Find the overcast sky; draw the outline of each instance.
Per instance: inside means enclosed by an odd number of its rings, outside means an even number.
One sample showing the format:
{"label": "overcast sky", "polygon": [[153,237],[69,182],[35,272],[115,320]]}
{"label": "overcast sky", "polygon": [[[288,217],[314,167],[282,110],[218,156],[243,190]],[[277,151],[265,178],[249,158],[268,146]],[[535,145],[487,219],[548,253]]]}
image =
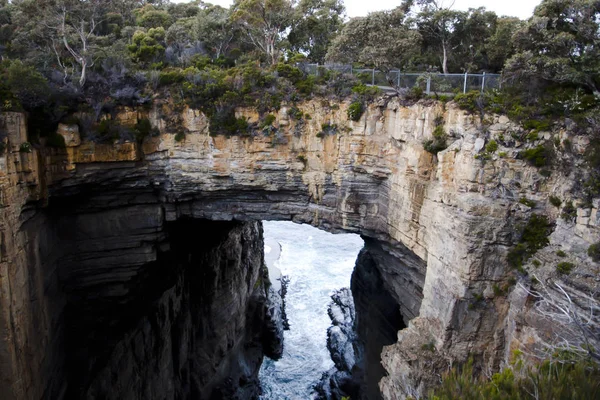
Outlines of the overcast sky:
{"label": "overcast sky", "polygon": [[[483,6],[489,10],[494,11],[500,15],[516,16],[525,19],[531,16],[534,8],[542,0],[455,0],[453,9],[465,10],[469,8],[475,8]],[[363,16],[369,12],[394,8],[400,4],[402,0],[344,0],[347,9],[347,13],[350,17]],[[232,4],[233,0],[205,0],[206,2],[227,7]],[[176,2],[185,2],[188,0],[173,0]],[[446,4],[452,0],[445,0]]]}

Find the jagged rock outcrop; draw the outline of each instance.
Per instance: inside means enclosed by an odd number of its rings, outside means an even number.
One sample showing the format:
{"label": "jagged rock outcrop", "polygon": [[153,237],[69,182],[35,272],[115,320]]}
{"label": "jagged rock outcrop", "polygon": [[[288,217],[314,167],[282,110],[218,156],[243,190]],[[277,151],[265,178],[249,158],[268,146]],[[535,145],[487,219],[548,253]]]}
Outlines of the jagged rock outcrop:
{"label": "jagged rock outcrop", "polygon": [[341,399],[345,397],[360,398],[360,387],[362,376],[353,376],[361,372],[356,369],[357,363],[358,344],[355,323],[355,312],[354,301],[350,288],[343,288],[333,293],[328,308],[328,313],[333,325],[327,330],[327,347],[335,366],[324,373],[316,388],[319,398],[324,400]]}
{"label": "jagged rock outcrop", "polygon": [[[521,128],[500,116],[489,116],[484,130],[479,119],[450,105],[433,102],[404,106],[394,98],[371,105],[359,122],[347,121],[345,103],[333,107],[325,101],[310,101],[298,107],[312,118],[296,122],[283,106],[276,116],[276,135],[259,131],[246,137],[209,136],[206,117],[196,110],[181,111],[182,126],[174,128],[162,117],[170,112],[166,104],[149,110],[123,110],[115,117],[126,125],[148,117],[162,134],[138,143],[97,144],[78,139],[76,126],[60,127],[60,133],[68,136],[67,149],[21,148],[27,139],[24,116],[13,113],[1,114],[8,134],[8,151],[0,159],[0,286],[0,398],[40,398],[46,390],[61,392],[43,377],[53,376],[61,366],[59,350],[66,337],[60,327],[61,311],[68,299],[59,282],[64,268],[59,256],[56,221],[42,217],[44,210],[64,204],[84,204],[88,212],[143,207],[153,208],[167,224],[189,217],[217,220],[288,220],[309,223],[327,230],[355,232],[373,240],[376,250],[370,255],[386,288],[409,327],[400,331],[397,343],[383,350],[383,365],[388,375],[379,383],[384,398],[401,398],[436,382],[438,371],[447,367],[449,361],[463,361],[470,353],[493,369],[501,365],[517,335],[508,296],[494,296],[492,287],[506,281],[506,253],[514,242],[514,224],[531,212],[517,203],[520,196],[532,197],[540,202],[538,209],[554,217],[559,213],[545,202],[551,193],[567,198],[574,178],[567,172],[557,172],[548,177],[517,156],[524,144],[510,137]],[[599,236],[600,217],[598,199],[578,211],[574,223],[559,226],[551,238],[551,247],[561,240],[579,252]],[[450,146],[435,156],[423,149],[423,142],[430,138],[441,117]],[[131,259],[156,260],[158,252],[144,243],[131,244]],[[585,149],[585,140],[564,130],[548,134],[548,140],[569,138],[577,155]],[[504,154],[485,154],[485,142],[496,137]],[[260,117],[251,110],[238,110],[238,114],[255,123]],[[322,124],[337,125],[338,133],[319,135]],[[185,140],[176,142],[174,131],[186,130]],[[483,295],[485,307],[472,307]],[[583,254],[579,257],[584,264],[591,261]]]}

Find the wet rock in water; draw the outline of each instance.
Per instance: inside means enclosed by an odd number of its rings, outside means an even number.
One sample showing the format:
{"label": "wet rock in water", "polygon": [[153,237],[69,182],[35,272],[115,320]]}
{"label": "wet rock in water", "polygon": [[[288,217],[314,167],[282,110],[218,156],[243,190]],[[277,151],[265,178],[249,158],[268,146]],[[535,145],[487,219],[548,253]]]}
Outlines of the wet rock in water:
{"label": "wet rock in water", "polygon": [[334,364],[333,368],[323,374],[322,378],[315,388],[320,399],[340,399],[344,397],[358,398],[361,380],[357,379],[360,372],[356,367],[357,347],[358,343],[355,328],[355,310],[353,297],[349,287],[337,291],[331,296],[332,300],[328,308],[328,313],[333,325],[328,330],[327,346]]}

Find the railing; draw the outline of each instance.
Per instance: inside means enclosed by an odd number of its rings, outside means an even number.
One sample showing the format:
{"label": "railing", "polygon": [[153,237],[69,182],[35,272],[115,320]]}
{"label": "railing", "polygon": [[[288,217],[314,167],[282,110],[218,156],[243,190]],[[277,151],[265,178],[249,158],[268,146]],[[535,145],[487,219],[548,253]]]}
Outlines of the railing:
{"label": "railing", "polygon": [[375,69],[354,69],[352,65],[334,64],[328,64],[324,65],[316,64],[301,64],[300,67],[306,73],[319,76],[326,70],[331,70],[354,75],[361,81],[366,84],[390,89],[394,88],[404,88],[408,89],[416,87],[420,87],[426,94],[437,93],[453,93],[460,92],[464,93],[474,90],[478,90],[482,91],[492,89],[501,89],[501,75],[484,73],[480,74],[472,74],[468,73],[462,74],[416,73],[405,73],[398,70],[390,70],[387,75],[383,72]]}

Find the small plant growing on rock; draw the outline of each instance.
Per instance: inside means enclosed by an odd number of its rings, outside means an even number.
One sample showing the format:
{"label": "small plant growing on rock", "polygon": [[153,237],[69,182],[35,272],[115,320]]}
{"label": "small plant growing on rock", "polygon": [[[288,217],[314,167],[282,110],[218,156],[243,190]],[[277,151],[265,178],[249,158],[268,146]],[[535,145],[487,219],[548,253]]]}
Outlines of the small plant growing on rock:
{"label": "small plant growing on rock", "polygon": [[291,118],[295,120],[299,120],[303,119],[304,115],[304,114],[298,107],[294,106],[293,106],[287,111],[287,115]]}
{"label": "small plant growing on rock", "polygon": [[566,257],[567,255],[564,251],[560,250],[559,249],[556,253],[557,256],[562,257]]}
{"label": "small plant growing on rock", "polygon": [[348,116],[351,120],[356,122],[359,121],[362,116],[364,112],[364,107],[361,101],[353,101],[355,102],[351,103],[347,111]]}
{"label": "small plant growing on rock", "polygon": [[589,246],[588,250],[587,251],[588,256],[590,256],[594,262],[600,262],[600,241]]}
{"label": "small plant growing on rock", "polygon": [[421,347],[422,350],[426,351],[435,352],[436,348],[435,349],[435,345],[433,341],[430,342],[425,344],[424,343]]}
{"label": "small plant growing on rock", "polygon": [[514,268],[522,268],[524,262],[525,262],[539,250],[548,245],[549,242],[548,237],[553,229],[553,225],[545,215],[533,214],[523,229],[519,243],[508,252],[507,259],[508,263]]}
{"label": "small plant growing on rock", "polygon": [[577,215],[577,211],[575,207],[574,206],[572,201],[568,201],[562,209],[561,218],[565,220],[565,221],[572,222],[574,221]]}
{"label": "small plant growing on rock", "polygon": [[322,124],[321,128],[322,128],[321,132],[317,133],[316,137],[322,138],[329,135],[333,135],[337,134],[338,130],[338,126],[336,124],[332,124],[326,123],[327,124]]}
{"label": "small plant growing on rock", "polygon": [[176,142],[180,142],[184,141],[186,136],[184,132],[182,131],[181,131],[177,133],[174,138]]}
{"label": "small plant growing on rock", "polygon": [[562,203],[562,201],[556,196],[552,196],[552,194],[549,198],[550,203],[554,206],[558,208]]}
{"label": "small plant growing on rock", "polygon": [[25,142],[20,145],[19,150],[22,153],[31,153],[32,151],[32,147],[31,143],[27,142]]}
{"label": "small plant growing on rock", "polygon": [[267,128],[272,126],[276,119],[275,115],[271,114],[268,114],[264,119],[260,125],[260,128],[263,129]]}
{"label": "small plant growing on rock", "polygon": [[535,259],[532,261],[532,265],[537,268],[538,267],[542,264],[541,263],[539,260]]}
{"label": "small plant growing on rock", "polygon": [[549,152],[542,144],[534,148],[525,150],[519,153],[523,159],[527,160],[530,164],[539,168],[543,167],[548,165],[550,161],[550,156]]}
{"label": "small plant growing on rock", "polygon": [[569,262],[560,262],[559,264],[558,262],[556,269],[558,273],[566,275],[570,274],[575,265]]}
{"label": "small plant growing on rock", "polygon": [[486,146],[486,150],[488,153],[492,153],[496,152],[498,148],[498,144],[495,140],[491,140]]}
{"label": "small plant growing on rock", "polygon": [[426,140],[423,144],[425,150],[432,154],[436,154],[441,151],[446,149],[448,147],[447,142],[447,136],[441,124],[435,127],[433,131],[433,140]]}
{"label": "small plant growing on rock", "polygon": [[528,199],[524,197],[523,197],[519,199],[519,203],[523,204],[531,208],[533,208],[536,206],[536,202],[532,200]]}

